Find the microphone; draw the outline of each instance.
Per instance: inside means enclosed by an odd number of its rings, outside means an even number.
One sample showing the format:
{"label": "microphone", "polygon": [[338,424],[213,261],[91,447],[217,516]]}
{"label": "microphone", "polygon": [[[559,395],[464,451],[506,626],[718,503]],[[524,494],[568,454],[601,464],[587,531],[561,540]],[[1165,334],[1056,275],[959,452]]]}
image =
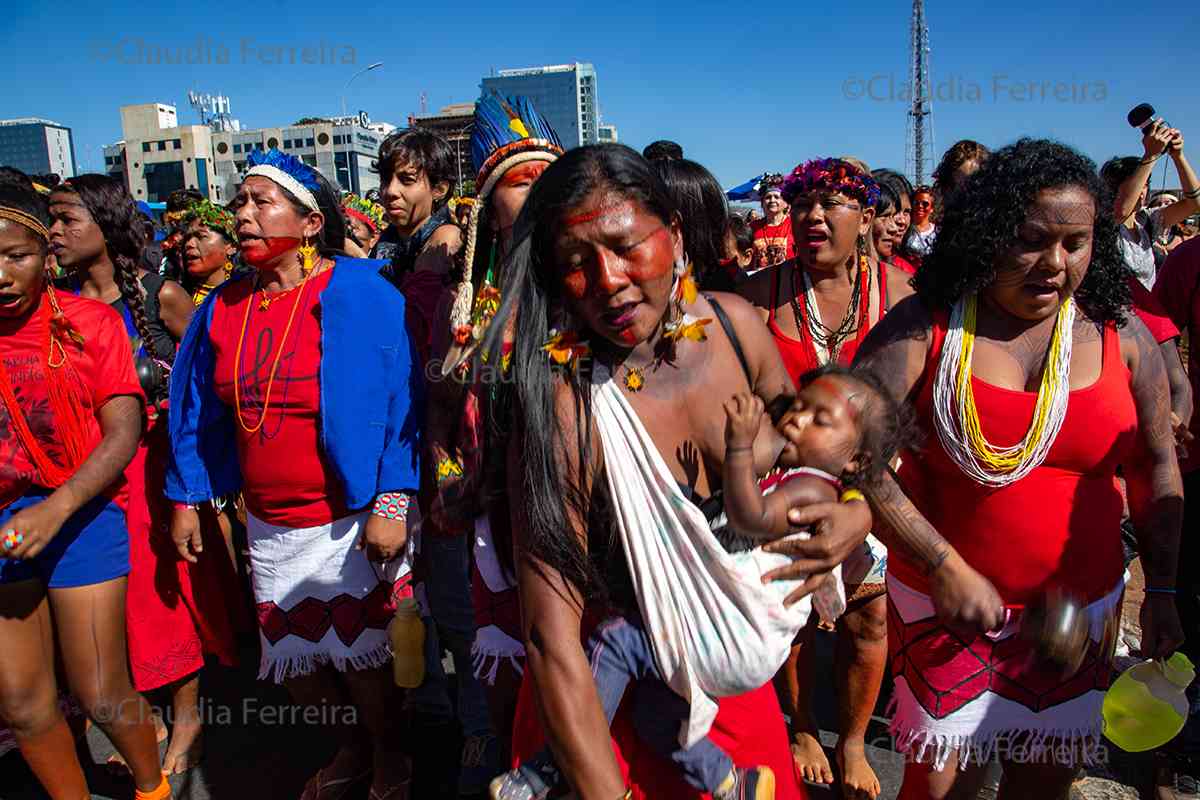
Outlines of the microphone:
{"label": "microphone", "polygon": [[1156,122],[1160,121],[1165,125],[1169,124],[1159,117],[1155,117],[1155,110],[1153,106],[1148,103],[1141,103],[1133,108],[1127,115],[1127,120],[1130,126],[1141,129],[1143,135],[1150,130]]}

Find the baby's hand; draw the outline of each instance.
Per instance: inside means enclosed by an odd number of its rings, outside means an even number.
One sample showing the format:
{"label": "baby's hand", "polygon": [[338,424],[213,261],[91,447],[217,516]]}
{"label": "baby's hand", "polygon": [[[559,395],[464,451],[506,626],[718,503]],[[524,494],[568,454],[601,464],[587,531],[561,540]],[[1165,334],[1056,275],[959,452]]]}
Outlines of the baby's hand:
{"label": "baby's hand", "polygon": [[759,430],[765,406],[763,402],[758,396],[748,393],[739,393],[724,404],[727,415],[726,440],[727,449],[752,447]]}

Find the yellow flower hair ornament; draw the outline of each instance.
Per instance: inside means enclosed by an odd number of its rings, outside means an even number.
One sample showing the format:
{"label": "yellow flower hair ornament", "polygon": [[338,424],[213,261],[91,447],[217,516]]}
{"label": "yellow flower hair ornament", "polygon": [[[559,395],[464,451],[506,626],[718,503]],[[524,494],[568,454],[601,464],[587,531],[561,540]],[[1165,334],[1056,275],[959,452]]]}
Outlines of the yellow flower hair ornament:
{"label": "yellow flower hair ornament", "polygon": [[548,355],[552,363],[574,370],[580,358],[587,357],[590,353],[590,348],[588,344],[580,339],[577,333],[573,331],[560,331],[552,328],[549,338],[542,348]]}

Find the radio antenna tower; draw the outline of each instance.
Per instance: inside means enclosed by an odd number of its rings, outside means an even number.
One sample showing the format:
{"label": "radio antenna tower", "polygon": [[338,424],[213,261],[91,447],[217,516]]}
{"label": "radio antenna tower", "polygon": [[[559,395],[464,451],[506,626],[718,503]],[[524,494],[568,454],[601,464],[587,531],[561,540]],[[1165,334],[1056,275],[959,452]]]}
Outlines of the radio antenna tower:
{"label": "radio antenna tower", "polygon": [[915,185],[925,184],[932,178],[934,146],[932,111],[931,80],[929,62],[930,47],[923,0],[913,0],[910,36],[910,51],[909,80],[911,91],[911,103],[907,112],[906,161],[906,172],[911,176]]}

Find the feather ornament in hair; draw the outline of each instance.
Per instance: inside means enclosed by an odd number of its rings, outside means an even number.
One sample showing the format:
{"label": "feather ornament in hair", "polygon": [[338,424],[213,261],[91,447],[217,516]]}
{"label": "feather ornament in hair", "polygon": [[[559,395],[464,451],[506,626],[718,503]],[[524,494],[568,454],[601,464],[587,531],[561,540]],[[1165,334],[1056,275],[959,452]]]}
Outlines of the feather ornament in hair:
{"label": "feather ornament in hair", "polygon": [[256,149],[247,158],[246,162],[249,169],[258,166],[269,166],[274,167],[289,175],[311,191],[319,191],[320,185],[315,170],[296,157],[282,152],[277,149],[272,149],[266,152]]}

